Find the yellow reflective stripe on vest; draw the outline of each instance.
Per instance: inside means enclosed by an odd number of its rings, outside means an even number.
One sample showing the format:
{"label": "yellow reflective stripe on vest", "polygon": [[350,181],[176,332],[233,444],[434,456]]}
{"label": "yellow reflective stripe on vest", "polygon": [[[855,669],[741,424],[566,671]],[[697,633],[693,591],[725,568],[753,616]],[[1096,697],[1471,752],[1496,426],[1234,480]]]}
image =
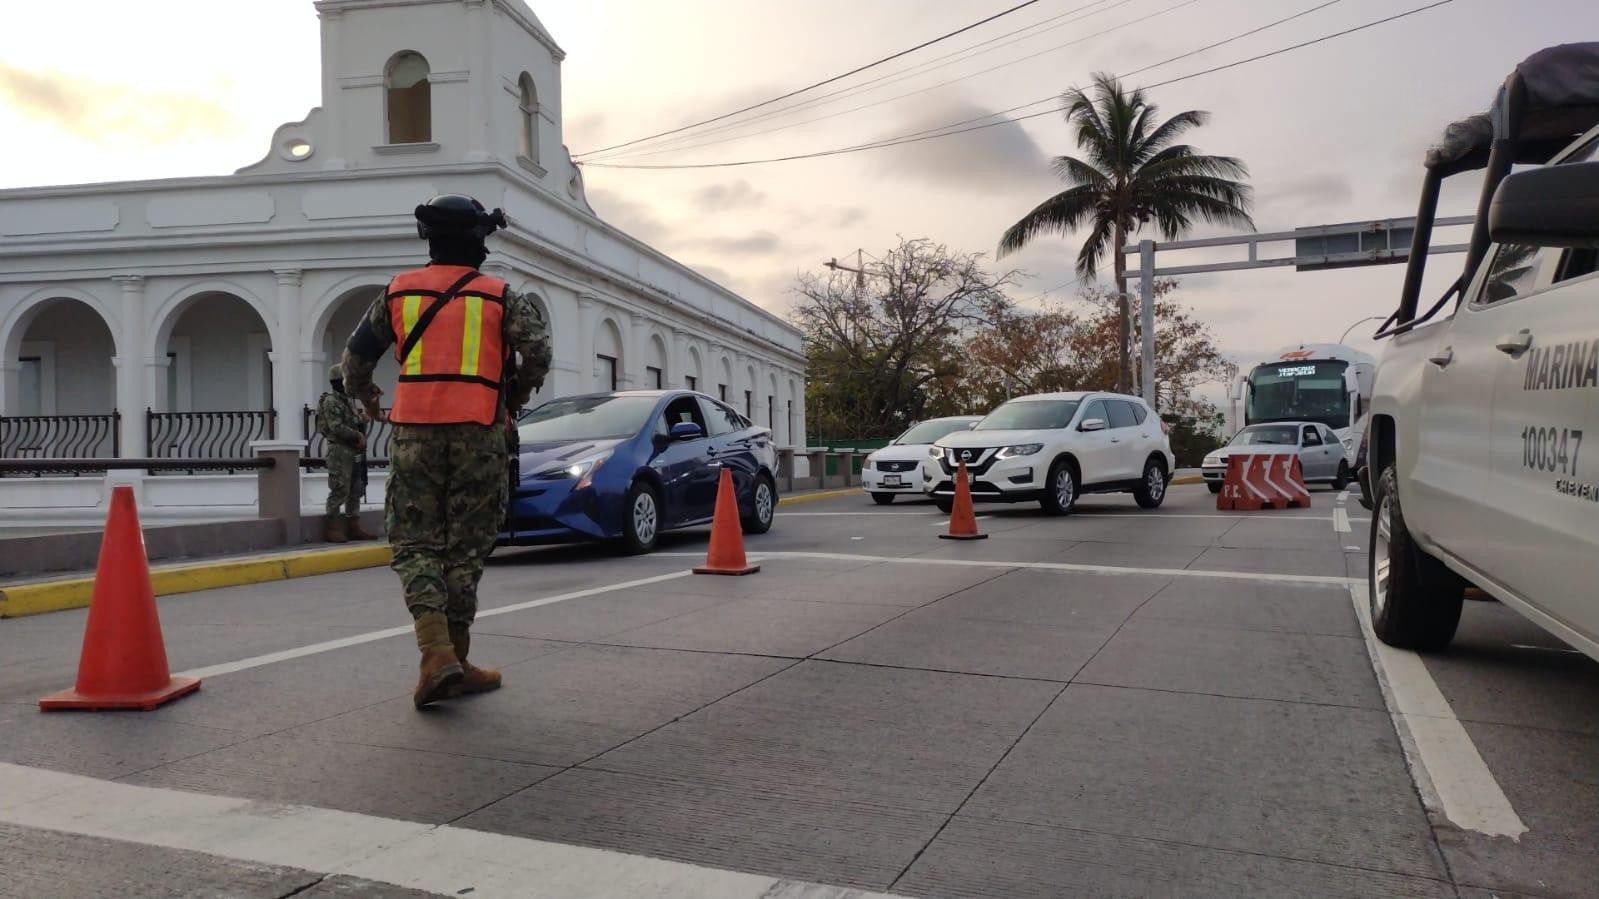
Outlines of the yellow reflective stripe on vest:
{"label": "yellow reflective stripe on vest", "polygon": [[465,304],[465,311],[462,344],[460,374],[476,376],[479,372],[479,359],[481,344],[484,298],[477,296],[467,296],[462,298]]}
{"label": "yellow reflective stripe on vest", "polygon": [[[403,297],[402,320],[404,332],[400,337],[401,345],[415,327],[420,316],[422,296],[416,295],[407,295]],[[407,375],[418,375],[422,373],[423,341],[418,339],[409,358],[403,360],[403,373]]]}

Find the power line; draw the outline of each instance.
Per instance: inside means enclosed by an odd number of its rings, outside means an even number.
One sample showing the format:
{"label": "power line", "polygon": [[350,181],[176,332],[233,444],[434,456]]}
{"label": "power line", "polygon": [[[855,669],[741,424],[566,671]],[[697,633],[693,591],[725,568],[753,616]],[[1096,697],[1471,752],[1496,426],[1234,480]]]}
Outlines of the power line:
{"label": "power line", "polygon": [[[637,164],[587,163],[583,165],[604,168],[646,170],[675,170],[725,168],[827,157],[936,139],[1018,122],[1064,111],[1061,107],[957,130],[945,130],[958,125],[1012,112],[1051,101],[1053,96],[950,125],[852,146],[779,157],[715,163],[679,164]],[[1180,76],[1146,86],[1146,90],[1173,84],[1280,55],[1398,20],[1450,4],[1455,0],[1436,0],[1436,2],[1357,26],[1244,59]]]}
{"label": "power line", "polygon": [[[730,141],[756,137],[822,121],[919,95],[1021,63],[1146,21],[1196,3],[1201,0],[1181,0],[1183,1],[1136,19],[1006,62],[909,92],[807,119],[754,132],[733,135],[715,140],[691,143],[701,135],[686,136],[690,143],[639,152],[620,154],[612,158],[638,159],[667,153],[700,148]],[[997,113],[992,113],[979,118],[987,118]],[[1122,5],[1132,0],[1122,0]],[[1335,3],[1343,0],[1329,0]]]}
{"label": "power line", "polygon": [[[767,119],[789,115],[824,103],[833,98],[873,91],[876,85],[886,86],[916,77],[922,74],[986,54],[1129,3],[1136,0],[1119,0],[1111,5],[1063,22],[1058,21],[1101,5],[1108,0],[1094,0],[1088,3],[1032,24],[900,70],[803,100],[795,104],[738,121],[684,135],[664,142],[666,146],[675,149],[686,149],[684,142],[690,143],[703,137],[744,127]],[[606,154],[599,150],[584,157],[614,158],[652,155],[663,150],[653,149],[647,153],[629,152]],[[1037,31],[1032,35],[1022,37],[973,53],[980,48],[1027,31]],[[1045,29],[1041,27],[1052,22],[1058,22]],[[781,127],[794,127],[805,122]]]}
{"label": "power line", "polygon": [[[835,82],[907,55],[923,48],[966,32],[1039,2],[1039,0],[1022,0],[1024,1],[1000,12],[914,46],[832,77],[746,107],[666,131],[613,145],[591,152],[598,153],[633,145],[644,141],[677,133],[706,124],[718,121],[781,101],[821,86]],[[581,156],[592,154],[577,154]]]}

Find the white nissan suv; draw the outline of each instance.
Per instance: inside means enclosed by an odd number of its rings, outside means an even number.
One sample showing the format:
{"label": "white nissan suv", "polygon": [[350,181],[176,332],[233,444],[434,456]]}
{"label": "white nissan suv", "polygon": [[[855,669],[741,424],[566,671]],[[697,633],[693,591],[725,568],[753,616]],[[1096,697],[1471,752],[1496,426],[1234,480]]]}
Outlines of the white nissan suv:
{"label": "white nissan suv", "polygon": [[1163,502],[1175,464],[1165,423],[1139,398],[1115,393],[1073,392],[1032,395],[1013,399],[998,407],[971,429],[941,437],[928,452],[935,464],[924,467],[924,487],[944,512],[952,509],[957,466],[965,462],[972,499],[978,502],[1021,502],[1037,500],[1050,514],[1068,514],[1079,495],[1087,493],[1132,492],[1142,508],[1156,508]]}

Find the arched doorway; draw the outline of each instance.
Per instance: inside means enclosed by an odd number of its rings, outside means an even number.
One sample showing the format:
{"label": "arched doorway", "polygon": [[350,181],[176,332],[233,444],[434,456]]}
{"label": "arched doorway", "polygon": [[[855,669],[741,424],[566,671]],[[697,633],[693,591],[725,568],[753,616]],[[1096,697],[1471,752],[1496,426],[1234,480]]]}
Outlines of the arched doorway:
{"label": "arched doorway", "polygon": [[149,456],[208,459],[249,457],[251,442],[276,438],[278,431],[273,384],[273,350],[270,328],[254,305],[239,295],[222,289],[201,289],[173,305],[155,331],[154,345],[157,356],[166,356],[166,383],[156,385],[146,426]]}
{"label": "arched doorway", "polygon": [[45,298],[24,311],[2,338],[8,374],[0,423],[0,458],[101,458],[117,456],[120,449],[114,356],[118,355],[113,333],[99,311],[83,300],[65,296]]}

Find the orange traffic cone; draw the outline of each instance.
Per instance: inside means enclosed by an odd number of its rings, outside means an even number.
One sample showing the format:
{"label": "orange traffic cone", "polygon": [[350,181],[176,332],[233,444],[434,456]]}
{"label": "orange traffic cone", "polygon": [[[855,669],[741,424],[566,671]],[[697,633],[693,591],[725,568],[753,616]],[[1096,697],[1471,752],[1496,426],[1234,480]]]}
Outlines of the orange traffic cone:
{"label": "orange traffic cone", "polygon": [[41,710],[72,709],[130,709],[149,710],[199,689],[198,678],[171,678],[158,616],[140,524],[131,486],[115,486],[100,553],[75,688],[39,699]]}
{"label": "orange traffic cone", "polygon": [[742,528],[730,470],[724,466],[721,471],[706,565],[692,569],[695,574],[745,575],[758,572],[761,566],[748,564],[742,541]]}
{"label": "orange traffic cone", "polygon": [[938,535],[942,539],[967,540],[987,539],[988,535],[978,531],[969,489],[965,463],[958,463],[955,485],[955,496],[947,533]]}

